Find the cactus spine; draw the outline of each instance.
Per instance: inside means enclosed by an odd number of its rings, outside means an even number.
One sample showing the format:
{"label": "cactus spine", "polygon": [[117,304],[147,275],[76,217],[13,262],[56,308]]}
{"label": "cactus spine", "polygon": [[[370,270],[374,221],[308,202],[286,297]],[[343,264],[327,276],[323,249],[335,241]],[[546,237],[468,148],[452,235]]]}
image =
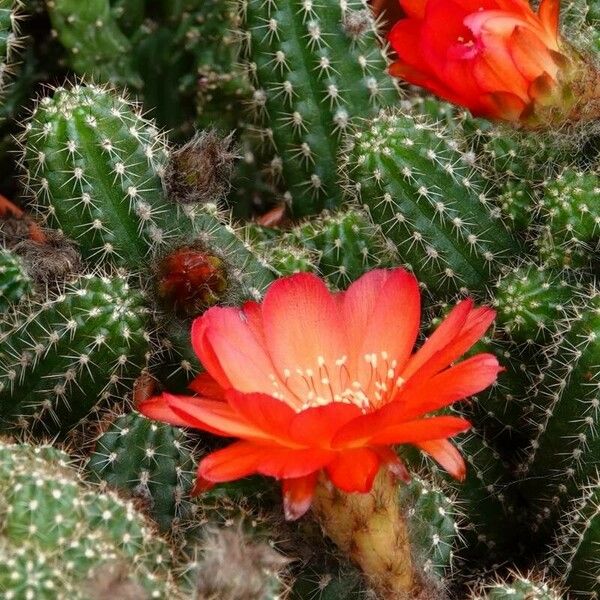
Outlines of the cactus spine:
{"label": "cactus spine", "polygon": [[337,157],[341,137],[347,130],[353,117],[375,116],[380,108],[393,104],[397,99],[394,83],[385,73],[387,60],[379,45],[378,27],[371,16],[366,3],[360,0],[327,0],[318,5],[297,0],[239,0],[239,11],[243,28],[241,55],[254,88],[252,110],[264,142],[271,145],[275,155],[270,166],[273,177],[282,177],[286,199],[296,217],[319,213],[324,208],[335,209],[342,200],[337,180]]}
{"label": "cactus spine", "polygon": [[31,280],[27,273],[25,266],[19,257],[8,251],[4,250],[0,250],[0,312],[6,311],[11,305],[15,304],[31,292],[33,288]]}
{"label": "cactus spine", "polygon": [[28,306],[19,307],[2,322],[0,358],[0,405],[1,429],[17,428],[52,433],[67,431],[90,413],[97,405],[120,398],[128,383],[145,364],[149,350],[147,312],[141,294],[132,289],[125,278],[90,276],[82,277],[41,303],[33,299]]}
{"label": "cactus spine", "polygon": [[344,165],[347,192],[369,211],[374,221],[379,224],[391,247],[396,247],[399,260],[413,270],[417,276],[432,292],[446,294],[462,290],[478,291],[484,288],[491,275],[498,272],[502,261],[518,252],[518,244],[492,210],[491,203],[484,193],[484,185],[464,155],[444,132],[426,121],[398,112],[390,112],[375,119],[352,136]]}

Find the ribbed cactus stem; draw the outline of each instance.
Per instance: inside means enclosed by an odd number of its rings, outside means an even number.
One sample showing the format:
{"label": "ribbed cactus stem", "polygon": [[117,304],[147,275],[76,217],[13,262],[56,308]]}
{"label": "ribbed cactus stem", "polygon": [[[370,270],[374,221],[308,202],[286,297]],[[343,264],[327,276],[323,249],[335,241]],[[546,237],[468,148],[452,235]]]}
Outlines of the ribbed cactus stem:
{"label": "ribbed cactus stem", "polygon": [[399,507],[397,499],[397,483],[390,473],[380,472],[370,493],[345,493],[322,481],[318,484],[314,498],[313,509],[325,532],[347,556],[359,565],[369,582],[383,600],[405,600],[417,598],[422,585],[413,565],[408,527]]}

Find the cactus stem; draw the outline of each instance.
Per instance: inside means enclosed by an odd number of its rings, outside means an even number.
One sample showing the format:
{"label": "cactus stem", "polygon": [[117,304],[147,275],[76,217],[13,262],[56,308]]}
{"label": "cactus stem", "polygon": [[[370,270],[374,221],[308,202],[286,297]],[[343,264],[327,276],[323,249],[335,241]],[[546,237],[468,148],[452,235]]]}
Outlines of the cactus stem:
{"label": "cactus stem", "polygon": [[370,493],[345,493],[321,480],[317,486],[313,503],[313,509],[324,531],[361,569],[382,600],[405,600],[418,597],[421,586],[420,578],[416,575],[412,560],[408,528],[397,501],[397,484],[393,475],[382,470],[377,477]]}

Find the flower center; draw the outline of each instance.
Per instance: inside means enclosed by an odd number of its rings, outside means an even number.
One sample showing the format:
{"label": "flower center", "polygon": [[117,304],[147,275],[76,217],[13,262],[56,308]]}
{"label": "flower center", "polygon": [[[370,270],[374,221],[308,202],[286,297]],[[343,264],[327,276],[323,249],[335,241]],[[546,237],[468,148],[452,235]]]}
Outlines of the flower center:
{"label": "flower center", "polygon": [[323,356],[318,356],[314,368],[287,368],[283,370],[283,383],[286,389],[282,389],[281,382],[273,373],[270,377],[274,387],[273,396],[288,403],[298,412],[313,407],[322,406],[335,402],[354,404],[365,413],[391,401],[405,381],[399,376],[397,360],[391,359],[386,351],[376,353],[369,353],[362,356],[356,365],[350,365],[347,356],[342,356],[328,363]]}

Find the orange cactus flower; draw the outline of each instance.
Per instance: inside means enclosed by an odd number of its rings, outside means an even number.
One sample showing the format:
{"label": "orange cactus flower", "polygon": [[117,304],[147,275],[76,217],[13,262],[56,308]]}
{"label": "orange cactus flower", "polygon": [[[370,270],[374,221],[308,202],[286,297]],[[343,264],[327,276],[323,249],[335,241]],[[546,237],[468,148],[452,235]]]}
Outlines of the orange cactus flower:
{"label": "orange cactus flower", "polygon": [[368,492],[381,466],[402,477],[408,477],[404,466],[390,446],[410,443],[432,456],[457,479],[465,476],[463,457],[447,439],[468,429],[471,423],[457,416],[426,416],[493,384],[500,369],[496,357],[484,353],[450,366],[482,336],[496,315],[491,308],[475,308],[471,300],[460,302],[422,347],[413,353],[420,325],[420,291],[415,277],[402,269],[372,271],[355,282],[345,293],[331,293],[317,276],[301,273],[272,283],[262,303],[248,302],[241,308],[213,307],[193,322],[191,344],[206,369],[191,386],[198,396],[188,397],[166,393],[142,402],[138,408],[146,416],[180,426],[188,426],[239,440],[200,461],[196,491],[257,473],[283,480],[285,516],[298,519],[310,506],[318,475],[323,472],[342,492]]}
{"label": "orange cactus flower", "polygon": [[407,16],[397,22],[389,34],[389,40],[399,58],[390,68],[391,74],[423,87],[443,98],[469,109],[476,115],[510,121],[527,121],[540,107],[551,106],[565,111],[575,99],[574,90],[569,88],[578,73],[577,65],[582,59],[562,41],[558,31],[560,0],[542,0],[536,13],[526,0],[399,0]]}

